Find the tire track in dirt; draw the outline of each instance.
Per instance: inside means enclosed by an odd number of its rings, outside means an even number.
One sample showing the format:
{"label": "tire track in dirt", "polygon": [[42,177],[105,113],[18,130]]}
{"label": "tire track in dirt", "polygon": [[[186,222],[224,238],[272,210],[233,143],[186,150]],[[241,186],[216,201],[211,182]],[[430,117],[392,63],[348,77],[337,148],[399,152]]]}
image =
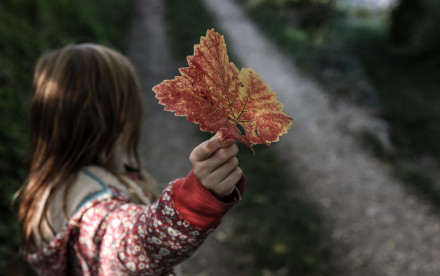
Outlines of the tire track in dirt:
{"label": "tire track in dirt", "polygon": [[169,181],[175,178],[185,176],[191,168],[188,159],[190,150],[202,140],[196,134],[193,125],[187,122],[184,117],[176,117],[170,112],[165,112],[154,96],[152,87],[166,79],[172,79],[178,72],[178,64],[171,56],[166,39],[165,26],[162,17],[163,12],[162,1],[153,0],[143,1],[134,1],[133,14],[129,39],[128,55],[134,64],[139,75],[145,98],[145,109],[143,129],[140,147],[142,162],[148,171],[152,173],[162,187]]}

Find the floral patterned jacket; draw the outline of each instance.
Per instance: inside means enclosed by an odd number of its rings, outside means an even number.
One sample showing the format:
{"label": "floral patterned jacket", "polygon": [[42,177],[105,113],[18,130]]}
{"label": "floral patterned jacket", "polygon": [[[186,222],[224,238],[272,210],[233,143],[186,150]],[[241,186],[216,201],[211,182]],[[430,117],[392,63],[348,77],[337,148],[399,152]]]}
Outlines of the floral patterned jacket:
{"label": "floral patterned jacket", "polygon": [[[52,240],[44,245],[38,252],[22,252],[24,257],[40,275],[172,275],[172,267],[186,259],[199,247],[210,232],[218,226],[224,214],[234,205],[238,202],[238,198],[234,198],[227,203],[219,200],[203,187],[191,171],[186,178],[178,179],[172,182],[166,187],[158,200],[151,205],[141,205],[135,203],[119,189],[107,183],[92,171],[88,170],[82,172],[82,176],[98,183],[102,189],[86,197],[81,203],[70,221],[60,228]],[[243,192],[245,187],[244,177],[237,185],[236,197],[240,196]]]}

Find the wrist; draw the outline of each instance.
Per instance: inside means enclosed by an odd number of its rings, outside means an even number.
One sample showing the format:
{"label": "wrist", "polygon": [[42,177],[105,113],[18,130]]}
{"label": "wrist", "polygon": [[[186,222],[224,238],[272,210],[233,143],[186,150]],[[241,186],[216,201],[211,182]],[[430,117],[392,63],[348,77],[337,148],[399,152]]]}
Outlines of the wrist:
{"label": "wrist", "polygon": [[[215,227],[220,223],[223,216],[229,209],[237,203],[237,201],[233,202],[224,202],[216,197],[215,195],[203,186],[194,174],[192,170],[186,178],[182,179],[174,184],[173,191],[171,197],[174,202],[177,212],[186,220],[195,226],[204,229],[210,229]],[[237,186],[241,194],[243,193],[245,186],[244,178]]]}
{"label": "wrist", "polygon": [[229,194],[225,196],[219,196],[213,193],[214,196],[216,196],[216,198],[225,203],[229,203],[237,201],[241,201],[242,200],[242,196],[240,190],[235,186],[233,191]]}

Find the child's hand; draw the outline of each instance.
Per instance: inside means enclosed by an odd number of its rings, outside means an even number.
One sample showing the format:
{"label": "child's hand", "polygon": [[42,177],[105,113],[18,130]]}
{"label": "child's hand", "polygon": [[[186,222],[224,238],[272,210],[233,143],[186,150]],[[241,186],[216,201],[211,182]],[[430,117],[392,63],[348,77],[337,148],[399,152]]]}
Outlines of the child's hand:
{"label": "child's hand", "polygon": [[209,140],[204,142],[195,148],[190,155],[190,159],[195,175],[202,185],[215,195],[220,198],[230,195],[234,191],[235,186],[242,176],[242,171],[238,166],[238,159],[235,157],[238,152],[238,148],[235,144],[234,140],[221,141],[218,133]]}

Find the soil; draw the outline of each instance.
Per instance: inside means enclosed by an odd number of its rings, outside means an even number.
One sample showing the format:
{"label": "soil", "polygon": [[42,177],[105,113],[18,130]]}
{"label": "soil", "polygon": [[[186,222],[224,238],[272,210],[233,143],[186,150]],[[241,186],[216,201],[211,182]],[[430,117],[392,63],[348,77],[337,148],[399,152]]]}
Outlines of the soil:
{"label": "soil", "polygon": [[[292,129],[271,147],[285,161],[285,168],[301,181],[303,195],[316,204],[329,232],[328,244],[334,264],[345,275],[390,275],[409,276],[440,275],[440,218],[428,203],[415,196],[390,174],[388,166],[374,158],[363,148],[358,139],[359,132],[365,129],[378,133],[386,143],[388,132],[387,124],[376,117],[373,111],[359,107],[340,99],[335,99],[314,81],[297,69],[295,65],[262,34],[233,0],[203,0],[215,16],[228,42],[228,49],[244,66],[252,68],[262,76],[285,106],[285,112],[294,118]],[[155,85],[178,74],[178,64],[172,59],[166,39],[166,31],[162,16],[163,12],[162,1],[158,0],[135,0],[129,41],[128,54],[138,70],[145,92],[146,111],[141,150],[145,166],[162,185],[174,178],[184,176],[190,169],[188,158],[190,152],[201,140],[196,126],[163,110],[162,106],[158,104],[151,89]],[[216,276],[221,275],[245,275],[245,271],[238,271],[232,264],[238,253],[224,241],[234,217],[228,214],[220,229],[216,230],[195,255],[177,269],[180,275]]]}

